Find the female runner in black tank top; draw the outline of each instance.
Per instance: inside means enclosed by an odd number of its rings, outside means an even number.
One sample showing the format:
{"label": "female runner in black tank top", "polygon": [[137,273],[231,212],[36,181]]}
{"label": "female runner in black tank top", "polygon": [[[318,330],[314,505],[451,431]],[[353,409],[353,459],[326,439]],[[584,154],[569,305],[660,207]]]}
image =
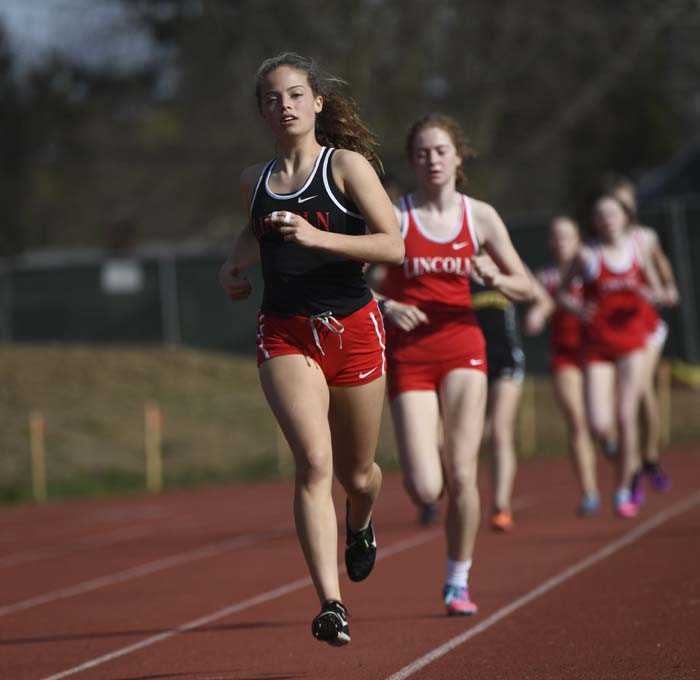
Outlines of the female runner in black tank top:
{"label": "female runner in black tank top", "polygon": [[241,184],[252,219],[238,237],[232,253],[220,271],[220,282],[232,299],[246,298],[251,288],[242,271],[261,257],[266,288],[258,328],[258,358],[262,388],[293,452],[296,466],[294,512],[298,536],[322,609],[311,625],[314,636],[335,646],[350,642],[346,610],[341,601],[337,563],[337,524],[331,493],[333,472],[347,493],[346,520],[346,564],[352,580],[363,580],[372,568],[376,546],[370,515],[381,485],[381,472],[374,460],[384,393],[383,329],[379,312],[363,280],[363,262],[400,264],[404,256],[403,243],[391,203],[367,158],[375,162],[374,139],[360,119],[353,103],[337,92],[338,79],[321,75],[312,60],[288,52],[263,63],[257,74],[256,96],[260,113],[276,139],[277,158],[243,171]]}

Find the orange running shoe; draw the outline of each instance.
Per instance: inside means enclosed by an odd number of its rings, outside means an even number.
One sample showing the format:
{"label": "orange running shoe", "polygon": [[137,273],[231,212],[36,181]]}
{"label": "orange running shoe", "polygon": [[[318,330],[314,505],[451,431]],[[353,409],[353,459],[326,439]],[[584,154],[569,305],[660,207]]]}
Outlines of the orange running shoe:
{"label": "orange running shoe", "polygon": [[501,510],[494,513],[491,518],[491,525],[493,530],[508,533],[514,528],[514,523],[512,513],[509,511]]}

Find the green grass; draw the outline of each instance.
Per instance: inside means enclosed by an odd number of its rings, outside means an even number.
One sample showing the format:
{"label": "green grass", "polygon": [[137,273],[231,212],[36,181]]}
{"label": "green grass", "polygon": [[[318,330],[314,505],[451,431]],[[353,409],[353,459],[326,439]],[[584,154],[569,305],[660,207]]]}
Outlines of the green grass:
{"label": "green grass", "polygon": [[[39,410],[46,419],[46,442],[49,499],[142,491],[144,487],[144,406],[150,399],[160,404],[165,416],[163,451],[165,488],[172,488],[240,480],[248,481],[291,475],[291,458],[261,393],[254,358],[180,348],[53,345],[0,345],[0,504],[31,501],[28,431],[28,415]],[[532,455],[561,455],[565,450],[565,426],[553,396],[549,379],[533,378],[536,425],[536,444],[532,451],[521,451],[521,457]],[[673,441],[700,440],[700,392],[679,388],[673,391]],[[391,422],[385,411],[377,454],[384,467],[397,468]]]}

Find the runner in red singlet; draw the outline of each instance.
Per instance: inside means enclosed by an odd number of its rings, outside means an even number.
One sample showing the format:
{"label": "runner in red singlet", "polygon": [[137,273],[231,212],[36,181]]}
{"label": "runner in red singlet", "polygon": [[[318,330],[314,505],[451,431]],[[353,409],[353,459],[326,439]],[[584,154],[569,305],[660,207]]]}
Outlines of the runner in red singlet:
{"label": "runner in red singlet", "polygon": [[294,516],[299,539],[322,609],[312,622],[312,634],[335,647],[350,642],[347,610],[341,600],[337,559],[337,522],[331,493],[334,472],[347,494],[345,563],[349,577],[356,582],[368,576],[375,562],[376,544],[371,515],[381,484],[381,471],[374,461],[384,395],[384,342],[381,316],[362,274],[365,262],[393,264],[403,260],[404,248],[392,206],[370,162],[378,160],[374,152],[375,140],[360,119],[355,104],[338,89],[341,80],[321,74],[313,61],[289,52],[264,62],[257,73],[256,93],[259,112],[275,138],[276,158],[243,171],[241,184],[251,220],[238,237],[232,253],[220,272],[220,282],[233,300],[250,295],[250,285],[241,272],[260,258],[265,286],[257,336],[259,372],[263,390],[295,457]]}
{"label": "runner in red singlet", "polygon": [[[656,275],[648,262],[642,259],[627,231],[632,216],[625,205],[612,195],[603,194],[593,201],[592,223],[599,240],[589,246],[582,247],[562,281],[558,300],[565,308],[584,317],[584,354],[587,409],[590,427],[594,435],[605,444],[615,440],[614,419],[616,415],[621,457],[619,481],[614,498],[615,509],[622,517],[631,517],[637,514],[639,506],[632,494],[639,482],[640,464],[637,417],[644,383],[644,348],[647,337],[643,308],[643,296],[663,297]],[[583,304],[568,292],[577,276],[583,280]],[[646,286],[649,281],[653,294]]]}
{"label": "runner in red singlet", "polygon": [[418,506],[431,506],[446,491],[447,574],[442,596],[449,615],[469,615],[478,611],[468,592],[468,577],[480,515],[479,496],[476,481],[478,452],[482,434],[486,397],[486,356],[483,336],[472,310],[469,277],[473,269],[488,285],[516,300],[526,300],[531,294],[531,284],[500,217],[491,206],[460,193],[457,187],[465,182],[461,164],[469,151],[458,123],[445,116],[433,114],[417,120],[408,133],[406,150],[420,186],[416,192],[401,199],[398,209],[407,254],[402,266],[388,269],[384,282],[382,307],[387,325],[387,347],[389,394],[405,485]]}
{"label": "runner in red singlet", "polygon": [[[567,421],[569,446],[582,490],[582,496],[577,511],[580,516],[586,517],[598,514],[600,503],[596,475],[595,451],[587,422],[584,395],[583,354],[583,332],[581,318],[553,302],[556,297],[563,276],[570,266],[580,246],[579,226],[569,217],[561,215],[553,218],[549,226],[549,245],[556,264],[539,271],[536,275],[550,297],[538,299],[525,315],[525,332],[531,335],[540,333],[549,319],[550,341],[550,360],[556,396]],[[583,284],[580,278],[574,278],[566,292],[581,307],[583,300]]]}
{"label": "runner in red singlet", "polygon": [[[643,470],[653,489],[662,492],[669,490],[671,486],[670,478],[660,463],[661,420],[655,382],[656,373],[668,333],[668,325],[660,316],[655,306],[647,302],[644,309],[648,335],[645,351],[645,380],[641,408],[645,430],[644,444],[642,448]],[[603,181],[607,190],[611,191],[627,206],[634,216],[633,222],[630,226],[630,232],[645,256],[649,258],[664,288],[669,305],[677,305],[679,298],[678,290],[671,263],[663,251],[656,231],[650,227],[639,224],[637,217],[637,208],[634,184],[624,176],[616,175],[607,175]],[[637,489],[642,493],[643,488],[640,484]]]}

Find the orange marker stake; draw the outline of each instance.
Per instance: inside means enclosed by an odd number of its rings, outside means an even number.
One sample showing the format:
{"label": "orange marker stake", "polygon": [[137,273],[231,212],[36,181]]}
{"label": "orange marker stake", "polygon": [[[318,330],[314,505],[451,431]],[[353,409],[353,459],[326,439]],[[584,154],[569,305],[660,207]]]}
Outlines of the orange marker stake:
{"label": "orange marker stake", "polygon": [[154,402],[147,402],[145,406],[145,443],[146,465],[146,481],[147,489],[152,493],[161,493],[163,486],[162,446],[163,424],[163,415],[159,406]]}

